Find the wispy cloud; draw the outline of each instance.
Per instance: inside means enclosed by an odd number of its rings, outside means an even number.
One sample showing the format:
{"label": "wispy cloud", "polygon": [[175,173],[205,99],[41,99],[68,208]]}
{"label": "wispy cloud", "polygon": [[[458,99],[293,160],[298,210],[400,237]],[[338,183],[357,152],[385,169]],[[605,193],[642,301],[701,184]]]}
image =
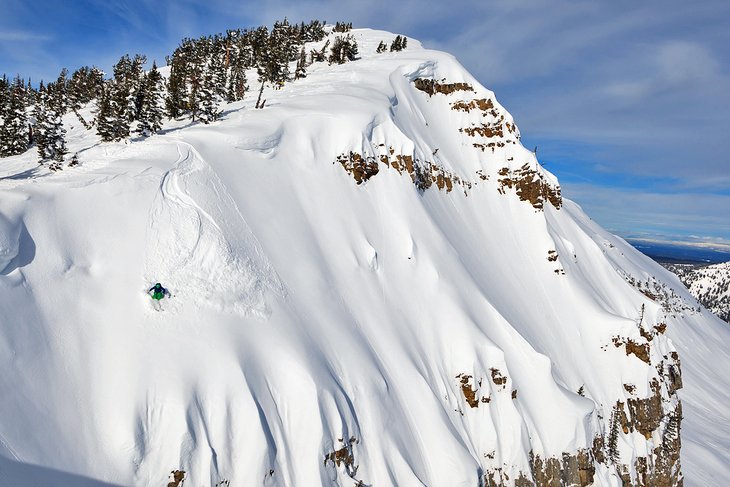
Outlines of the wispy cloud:
{"label": "wispy cloud", "polygon": [[53,39],[53,36],[34,32],[26,31],[0,31],[0,42],[21,42],[36,41],[40,42],[45,41],[49,41]]}
{"label": "wispy cloud", "polygon": [[563,192],[565,196],[579,203],[588,214],[598,222],[613,232],[623,236],[640,236],[644,238],[659,237],[664,241],[674,240],[710,243],[730,243],[730,218],[727,210],[730,206],[730,195],[701,193],[687,191],[683,192],[658,193],[646,188],[642,189],[617,188],[579,182],[563,184]]}

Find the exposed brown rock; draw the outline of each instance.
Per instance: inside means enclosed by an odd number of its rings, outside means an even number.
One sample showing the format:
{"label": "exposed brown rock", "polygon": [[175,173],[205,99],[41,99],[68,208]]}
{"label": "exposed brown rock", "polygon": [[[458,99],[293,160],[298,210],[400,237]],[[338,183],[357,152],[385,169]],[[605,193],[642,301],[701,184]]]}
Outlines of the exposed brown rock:
{"label": "exposed brown rock", "polygon": [[479,143],[475,143],[471,144],[476,148],[479,149],[483,152],[490,148],[493,153],[497,147],[503,147],[507,144],[504,142],[498,141],[496,142],[490,142],[485,144]]}
{"label": "exposed brown rock", "polygon": [[354,458],[350,449],[349,446],[345,446],[337,450],[336,450],[327,454],[324,461],[325,465],[328,461],[332,461],[338,467],[342,465],[346,466],[352,466],[354,462]]}
{"label": "exposed brown rock", "polygon": [[[675,393],[675,392],[683,387],[681,369],[681,365],[678,358],[673,359],[674,363],[664,363],[664,360],[660,364],[660,370],[665,380],[670,395]],[[678,355],[674,351],[673,356]]]}
{"label": "exposed brown rock", "polygon": [[337,157],[337,160],[348,173],[352,175],[356,182],[360,184],[368,180],[379,172],[378,161],[374,158],[368,156],[364,158],[361,154],[350,151],[349,155],[341,155]]}
{"label": "exposed brown rock", "polygon": [[668,416],[667,424],[664,430],[660,446],[655,448],[651,459],[644,457],[638,457],[634,464],[637,479],[634,485],[638,487],[674,487],[683,485],[683,477],[681,472],[680,457],[681,442],[680,437],[680,430],[682,415],[681,403],[677,403],[676,407]]}
{"label": "exposed brown rock", "polygon": [[529,201],[535,209],[543,209],[545,201],[549,201],[557,210],[562,206],[562,200],[561,191],[559,186],[555,187],[551,186],[540,173],[530,168],[528,164],[524,164],[521,168],[513,171],[506,167],[501,168],[498,173],[501,177],[498,181],[500,184],[499,192],[505,194],[505,188],[514,188],[521,201]]}
{"label": "exposed brown rock", "polygon": [[457,91],[466,91],[475,92],[472,86],[466,83],[449,83],[441,84],[432,79],[418,78],[414,80],[415,87],[431,96],[435,95],[437,93],[448,95]]}
{"label": "exposed brown rock", "polygon": [[646,343],[642,344],[637,342],[630,338],[616,336],[612,340],[616,348],[623,346],[625,346],[625,351],[627,356],[631,354],[635,355],[638,358],[648,364],[650,364],[650,344]]}
{"label": "exposed brown rock", "polygon": [[171,472],[172,481],[167,484],[167,487],[181,487],[184,482],[186,472],[183,470],[175,470]]}
{"label": "exposed brown rock", "polygon": [[348,173],[352,175],[356,182],[360,184],[379,173],[379,162],[387,168],[396,170],[400,173],[407,173],[416,187],[422,192],[434,185],[440,190],[444,190],[448,193],[452,191],[456,185],[462,186],[465,190],[471,188],[472,183],[464,180],[441,167],[429,161],[422,161],[414,159],[412,155],[395,154],[395,150],[391,146],[386,154],[382,154],[377,157],[352,152],[338,156],[337,160]]}
{"label": "exposed brown rock", "polygon": [[[628,416],[625,410],[623,401],[617,401],[616,405],[614,408],[615,415],[614,420],[614,424],[620,425],[621,428],[624,434],[629,434],[631,430],[631,424]],[[608,448],[613,448],[610,444]]]}
{"label": "exposed brown rock", "polygon": [[492,368],[490,369],[491,373],[491,378],[495,385],[499,386],[503,389],[507,382],[507,377],[501,374],[501,372],[496,368]]}
{"label": "exposed brown rock", "polygon": [[548,458],[544,460],[538,455],[530,454],[532,475],[535,482],[536,487],[554,487],[571,486],[575,485],[583,487],[590,485],[593,481],[595,470],[592,456],[589,450],[580,449],[576,453],[572,454],[563,452],[561,459],[555,458]]}
{"label": "exposed brown rock", "polygon": [[604,438],[601,434],[594,437],[592,448],[591,451],[596,462],[601,463],[601,464],[606,463],[606,458],[604,452],[605,443],[604,442]]}
{"label": "exposed brown rock", "polygon": [[[489,403],[492,399],[488,396],[479,398],[479,388],[474,386],[472,383],[472,375],[461,373],[456,376],[459,381],[462,393],[466,401],[471,408],[477,408],[480,403]],[[480,388],[482,384],[481,378],[477,383]]]}
{"label": "exposed brown rock", "polygon": [[[650,382],[651,396],[639,399],[629,398],[626,403],[629,414],[627,414],[623,403],[619,400],[613,410],[608,447],[609,458],[616,466],[617,471],[626,485],[646,487],[671,487],[683,485],[680,461],[680,430],[682,415],[681,403],[676,398],[673,391],[668,388],[668,395],[663,392],[662,381],[655,378]],[[655,447],[650,455],[636,458],[632,468],[627,465],[617,463],[618,456],[615,452],[617,448],[617,429],[619,424],[625,435],[635,431],[641,433],[647,441],[652,441],[656,445],[657,433],[661,434],[661,443]],[[602,440],[594,440],[593,454],[597,461],[603,460],[599,456],[604,450]],[[631,469],[635,472],[635,481],[631,482]]]}
{"label": "exposed brown rock", "polygon": [[493,100],[489,99],[474,99],[468,102],[462,100],[452,103],[451,108],[454,110],[469,112],[473,110],[477,109],[483,112],[486,112],[494,108]]}
{"label": "exposed brown rock", "polygon": [[656,393],[648,398],[641,399],[627,398],[627,404],[630,414],[630,429],[639,431],[647,440],[651,439],[652,432],[658,428],[663,417],[662,402],[661,394],[658,390]]}
{"label": "exposed brown rock", "polygon": [[501,123],[497,123],[487,124],[482,123],[480,126],[468,127],[459,129],[459,131],[467,134],[472,137],[479,136],[487,138],[500,137],[504,137],[503,127]]}
{"label": "exposed brown rock", "polygon": [[353,448],[359,441],[354,436],[345,441],[344,439],[338,439],[339,442],[343,444],[342,448],[336,450],[325,455],[324,464],[326,466],[328,462],[332,462],[334,466],[338,467],[343,466],[348,476],[357,482],[359,480],[355,478],[359,466],[355,464]]}
{"label": "exposed brown rock", "polygon": [[475,408],[479,406],[479,399],[477,399],[476,394],[477,391],[472,389],[470,383],[471,375],[460,374],[455,377],[460,378],[460,383],[462,392],[466,400],[470,407]]}

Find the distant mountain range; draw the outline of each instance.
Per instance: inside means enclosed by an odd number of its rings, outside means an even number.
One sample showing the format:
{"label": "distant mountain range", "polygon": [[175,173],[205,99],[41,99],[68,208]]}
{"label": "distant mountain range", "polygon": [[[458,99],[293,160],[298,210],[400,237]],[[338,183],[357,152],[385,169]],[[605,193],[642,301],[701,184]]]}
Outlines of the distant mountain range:
{"label": "distant mountain range", "polygon": [[628,242],[643,253],[660,263],[678,263],[701,264],[703,265],[721,263],[730,261],[730,251],[723,251],[716,248],[694,246],[685,244],[668,242],[666,243],[652,242],[627,238]]}

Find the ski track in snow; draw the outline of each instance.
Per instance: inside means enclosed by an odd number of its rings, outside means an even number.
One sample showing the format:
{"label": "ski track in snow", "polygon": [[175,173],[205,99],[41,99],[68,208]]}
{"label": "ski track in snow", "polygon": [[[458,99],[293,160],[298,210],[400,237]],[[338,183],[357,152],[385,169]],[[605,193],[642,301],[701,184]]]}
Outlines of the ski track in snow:
{"label": "ski track in snow", "polygon": [[158,195],[150,211],[150,231],[148,236],[145,269],[145,283],[161,282],[170,289],[174,297],[165,301],[163,308],[172,311],[180,311],[180,302],[210,305],[220,310],[227,310],[243,314],[252,314],[265,318],[269,312],[263,296],[268,289],[282,295],[283,288],[235,204],[221,181],[192,145],[182,141],[176,141],[178,158],[173,167],[164,174],[160,183]]}

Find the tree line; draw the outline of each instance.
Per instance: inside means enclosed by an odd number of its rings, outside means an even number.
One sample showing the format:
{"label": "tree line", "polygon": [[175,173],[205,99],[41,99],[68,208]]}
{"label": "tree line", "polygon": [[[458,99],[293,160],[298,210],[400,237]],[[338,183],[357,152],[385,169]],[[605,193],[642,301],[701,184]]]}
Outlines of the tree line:
{"label": "tree line", "polygon": [[[120,141],[134,134],[145,138],[159,131],[165,118],[176,119],[187,118],[207,125],[221,116],[220,103],[240,101],[249,90],[247,71],[255,69],[258,92],[255,108],[264,108],[266,100],[262,98],[265,86],[280,88],[287,82],[306,77],[308,66],[318,62],[341,64],[358,58],[358,44],[350,33],[352,23],[337,22],[331,31],[338,34],[319,48],[306,51],[305,43],[322,41],[328,33],[324,22],[316,20],[307,23],[291,24],[285,19],[274,23],[271,29],[265,26],[249,29],[228,30],[224,33],[192,39],[184,38],[171,55],[165,58],[170,73],[165,80],[154,61],[149,71],[144,69],[148,59],[143,55],[123,55],[114,66],[110,77],[97,67],[83,66],[70,75],[64,68],[56,80],[34,87],[19,76],[11,80],[5,75],[0,80],[0,157],[22,154],[32,146],[37,148],[39,163],[50,162],[50,169],[59,169],[68,152],[62,117],[72,111],[87,130],[95,129],[102,141]],[[92,101],[97,101],[90,120],[84,118],[79,110]],[[398,36],[391,46],[391,52],[405,48],[405,37]]]}

